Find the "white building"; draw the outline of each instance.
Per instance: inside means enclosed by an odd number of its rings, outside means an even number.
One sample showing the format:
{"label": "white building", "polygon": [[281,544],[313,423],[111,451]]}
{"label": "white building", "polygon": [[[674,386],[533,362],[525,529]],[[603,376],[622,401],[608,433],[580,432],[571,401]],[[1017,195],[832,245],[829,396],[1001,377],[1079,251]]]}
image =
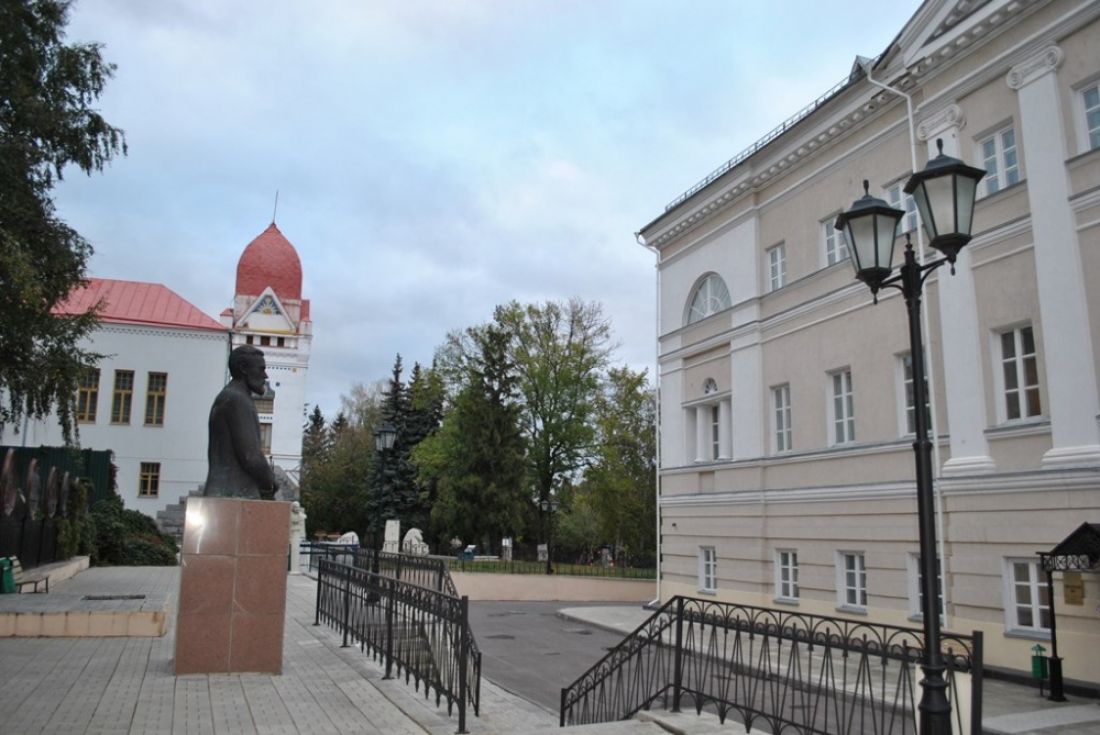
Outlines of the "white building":
{"label": "white building", "polygon": [[312,336],[309,299],[302,299],[302,267],[295,249],[273,222],[246,247],[238,262],[233,306],[221,312],[221,322],[231,331],[233,347],[244,344],[254,345],[265,353],[270,391],[255,403],[260,415],[261,435],[265,453],[297,482],[300,474],[302,431],[305,415],[305,388]]}
{"label": "white building", "polygon": [[[920,621],[911,388],[905,308],[895,291],[881,292],[878,306],[854,274],[833,222],[862,192],[861,180],[870,179],[873,194],[914,211],[900,187],[943,139],[945,152],[988,170],[975,208],[975,237],[959,258],[956,276],[941,268],[926,284],[928,363],[936,427],[936,485],[946,630],[983,630],[988,665],[1026,670],[1032,646],[1050,641],[1051,609],[1036,551],[1048,551],[1085,521],[1100,522],[1100,385],[1100,2],[1079,0],[927,0],[866,72],[857,65],[847,79],[677,199],[640,231],[659,259],[659,371],[661,406],[661,597],[684,594],[902,625]],[[1100,683],[1100,574],[1084,574],[1083,600],[1056,577],[1057,632],[1067,680]],[[904,219],[900,231],[918,237],[915,211]],[[914,101],[911,120],[903,93]]]}
{"label": "white building", "polygon": [[[106,356],[86,375],[78,394],[76,419],[80,445],[86,448],[113,451],[119,494],[127,507],[155,516],[157,512],[200,486],[207,474],[207,421],[210,404],[225,383],[230,334],[226,328],[162,284],[92,278],[86,287],[73,292],[62,311],[81,314],[101,301],[100,324],[90,338],[89,348]],[[63,439],[55,418],[29,423],[18,441],[26,446],[62,445]]]}

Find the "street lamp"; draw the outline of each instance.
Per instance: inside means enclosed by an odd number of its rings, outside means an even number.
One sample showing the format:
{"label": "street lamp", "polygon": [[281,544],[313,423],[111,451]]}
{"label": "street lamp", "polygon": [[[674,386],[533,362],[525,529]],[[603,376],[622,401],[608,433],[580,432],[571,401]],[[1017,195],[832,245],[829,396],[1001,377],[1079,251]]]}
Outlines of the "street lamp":
{"label": "street lamp", "polygon": [[918,508],[922,610],[924,634],[922,697],[919,707],[921,735],[950,735],[950,704],[946,693],[945,666],[941,650],[937,562],[932,481],[931,443],[928,438],[924,352],[920,315],[923,284],[931,272],[948,262],[953,271],[958,252],[970,241],[976,186],[986,172],[942,153],[942,140],[936,140],[940,154],[910,178],[903,190],[914,197],[929,243],[944,256],[926,264],[919,263],[907,235],[904,262],[897,275],[891,275],[897,223],[906,213],[890,207],[885,201],[870,196],[868,181],[863,181],[865,194],[837,218],[835,228],[844,232],[857,278],[867,284],[876,298],[882,287],[898,288],[906,301],[910,339],[915,411],[915,452]]}
{"label": "street lamp", "polygon": [[396,430],[390,422],[383,422],[374,432],[375,445],[379,460],[379,485],[376,491],[380,494],[376,499],[376,515],[371,518],[372,532],[372,545],[374,552],[372,564],[372,572],[377,574],[379,570],[379,555],[382,545],[379,540],[378,521],[377,512],[381,503],[381,495],[384,491],[386,479],[385,472],[385,462],[388,451],[395,445]]}
{"label": "street lamp", "polygon": [[553,574],[551,554],[552,518],[559,505],[557,500],[545,498],[539,501],[539,507],[546,516],[547,520],[546,547],[547,558],[546,559],[546,574],[549,575]]}

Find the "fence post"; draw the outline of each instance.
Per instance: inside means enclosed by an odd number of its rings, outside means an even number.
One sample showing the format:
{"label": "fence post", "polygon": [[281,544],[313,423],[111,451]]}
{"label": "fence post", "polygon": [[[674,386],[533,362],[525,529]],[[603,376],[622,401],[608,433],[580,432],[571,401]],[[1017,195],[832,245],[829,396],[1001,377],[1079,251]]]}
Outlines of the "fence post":
{"label": "fence post", "polygon": [[564,728],[566,720],[566,703],[568,688],[562,687],[560,693],[560,710],[559,727]]}
{"label": "fence post", "polygon": [[972,631],[971,674],[971,727],[970,732],[975,735],[980,735],[982,731],[982,693],[984,678],[984,672],[983,631]]}
{"label": "fence post", "polygon": [[682,692],[682,659],[683,637],[684,597],[677,595],[675,636],[676,637],[674,654],[673,712],[679,712]]}
{"label": "fence post", "polygon": [[351,567],[345,567],[345,576],[343,607],[343,617],[342,621],[343,633],[342,647],[348,647],[348,635],[350,612]]}
{"label": "fence post", "polygon": [[468,697],[468,688],[467,673],[469,650],[468,607],[468,596],[462,596],[460,602],[460,609],[459,632],[460,636],[459,659],[459,683],[458,700],[459,721],[457,733],[461,734],[466,733],[466,705]]}
{"label": "fence post", "polygon": [[[393,658],[395,603],[398,581],[387,579],[390,592],[387,597],[386,606],[386,639],[385,662],[385,672],[384,679],[391,679]],[[379,586],[381,590],[383,578],[379,577]]]}
{"label": "fence post", "polygon": [[324,577],[324,568],[319,566],[317,585],[315,616],[314,626],[320,625],[320,611],[322,592],[322,585]]}
{"label": "fence post", "polygon": [[447,570],[446,563],[440,562],[437,577],[437,582],[436,587],[437,591],[442,592],[444,587],[444,575],[447,574]]}

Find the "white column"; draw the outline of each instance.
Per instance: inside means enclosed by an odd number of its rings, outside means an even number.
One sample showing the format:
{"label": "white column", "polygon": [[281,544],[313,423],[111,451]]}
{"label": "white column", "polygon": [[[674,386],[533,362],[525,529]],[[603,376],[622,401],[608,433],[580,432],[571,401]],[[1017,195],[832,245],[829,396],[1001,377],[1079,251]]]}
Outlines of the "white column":
{"label": "white column", "polygon": [[709,433],[710,415],[710,406],[697,406],[695,409],[695,422],[696,434],[695,461],[705,461],[710,459],[710,452],[709,450],[711,445]]}
{"label": "white column", "polygon": [[[955,276],[946,268],[941,268],[937,274],[943,368],[951,457],[944,463],[942,474],[946,476],[992,472],[995,468],[986,437],[987,418],[980,346],[983,342],[980,333],[974,283],[969,249],[965,248],[958,254]],[[959,132],[965,125],[965,119],[958,105],[951,105],[921,122],[917,129],[918,137],[927,142],[929,160],[937,155],[936,139],[943,139],[945,154],[960,158]],[[925,259],[939,257],[933,250],[926,248]]]}
{"label": "white column", "polygon": [[729,459],[731,456],[731,399],[725,399],[719,402],[719,454],[718,459]]}
{"label": "white column", "polygon": [[1058,46],[1050,46],[1010,70],[1006,83],[1018,93],[1023,159],[1027,176],[1040,310],[1043,319],[1042,340],[1053,448],[1044,455],[1043,467],[1095,466],[1100,463],[1100,432],[1096,416],[1100,412],[1079,241],[1069,200],[1070,190],[1065,164],[1067,148],[1056,72],[1064,57]]}

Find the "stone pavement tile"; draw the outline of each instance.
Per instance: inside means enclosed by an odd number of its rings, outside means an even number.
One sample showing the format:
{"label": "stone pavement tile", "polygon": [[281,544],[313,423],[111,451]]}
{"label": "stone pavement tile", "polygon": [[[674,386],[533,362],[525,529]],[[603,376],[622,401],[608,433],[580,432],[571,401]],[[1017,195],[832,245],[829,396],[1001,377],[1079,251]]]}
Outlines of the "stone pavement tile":
{"label": "stone pavement tile", "polygon": [[173,732],[177,735],[214,735],[213,715],[210,701],[208,675],[188,675],[176,677],[175,682],[173,721]]}
{"label": "stone pavement tile", "polygon": [[151,646],[149,638],[122,639],[122,651],[113,673],[107,683],[85,731],[91,735],[105,735],[109,733],[129,733],[131,725],[141,692]]}
{"label": "stone pavement tile", "polygon": [[282,700],[272,681],[273,677],[265,675],[246,675],[241,677],[241,682],[257,733],[261,735],[297,735],[298,728],[287,707]]}
{"label": "stone pavement tile", "polygon": [[992,732],[1004,735],[1014,735],[1039,732],[1060,733],[1068,732],[1071,727],[1083,727],[1082,732],[1091,732],[1100,733],[1100,704],[1092,703],[1080,705],[1064,705],[1056,709],[1045,709],[1040,711],[1022,712],[983,719],[983,727]]}
{"label": "stone pavement tile", "polygon": [[219,733],[238,733],[242,735],[254,735],[256,731],[241,682],[241,675],[233,674],[217,674],[208,676],[211,707],[215,731]]}

